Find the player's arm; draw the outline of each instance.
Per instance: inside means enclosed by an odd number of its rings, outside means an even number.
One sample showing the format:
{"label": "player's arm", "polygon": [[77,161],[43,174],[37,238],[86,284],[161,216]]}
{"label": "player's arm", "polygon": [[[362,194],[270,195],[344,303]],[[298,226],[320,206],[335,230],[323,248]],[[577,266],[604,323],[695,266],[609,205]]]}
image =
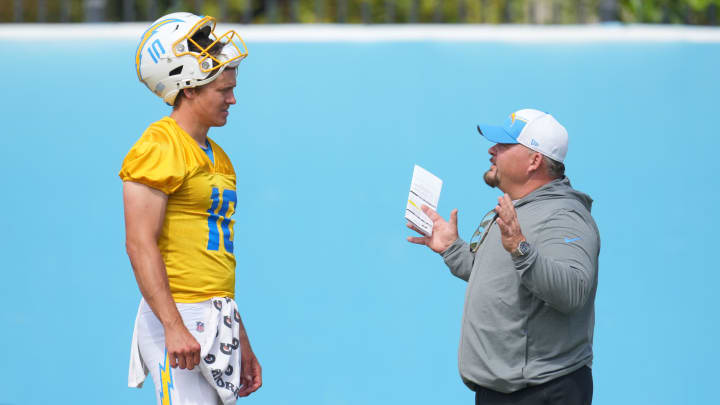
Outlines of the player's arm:
{"label": "player's arm", "polygon": [[123,197],[125,210],[126,248],[140,290],[145,300],[163,325],[165,333],[165,341],[171,366],[191,369],[200,362],[200,346],[185,326],[172,297],[163,258],[156,243],[163,226],[168,196],[160,191],[139,183],[124,181],[123,186]]}
{"label": "player's arm", "polygon": [[250,345],[249,338],[247,334],[241,318],[240,318],[238,323],[239,327],[239,334],[241,353],[241,374],[240,376],[242,385],[238,395],[242,397],[249,395],[259,389],[262,384],[262,369]]}

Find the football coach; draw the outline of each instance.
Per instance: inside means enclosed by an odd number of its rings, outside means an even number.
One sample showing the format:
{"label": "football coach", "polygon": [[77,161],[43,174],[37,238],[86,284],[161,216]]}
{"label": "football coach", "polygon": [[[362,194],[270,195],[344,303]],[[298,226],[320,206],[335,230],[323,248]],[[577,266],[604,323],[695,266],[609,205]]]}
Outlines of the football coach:
{"label": "football coach", "polygon": [[433,221],[432,236],[408,237],[409,242],[425,245],[441,255],[453,275],[468,282],[464,307],[459,352],[459,370],[463,381],[475,394],[475,403],[485,405],[507,404],[586,405],[592,402],[593,385],[591,368],[593,357],[594,302],[598,279],[599,231],[590,213],[592,200],[589,196],[572,188],[563,164],[568,148],[567,130],[552,115],[533,109],[524,109],[512,113],[502,126],[478,125],[478,132],[494,144],[489,150],[491,166],[484,175],[484,182],[503,191],[496,204],[480,222],[469,243],[459,238],[457,227],[457,209],[452,211],[448,222],[427,206],[422,209]]}

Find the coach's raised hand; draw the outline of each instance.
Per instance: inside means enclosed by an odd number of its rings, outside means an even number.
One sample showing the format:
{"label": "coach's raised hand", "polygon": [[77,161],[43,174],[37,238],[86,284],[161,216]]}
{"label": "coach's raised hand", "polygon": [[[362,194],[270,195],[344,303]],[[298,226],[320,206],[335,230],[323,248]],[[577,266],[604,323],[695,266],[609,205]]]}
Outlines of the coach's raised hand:
{"label": "coach's raised hand", "polygon": [[[422,205],[422,210],[433,222],[432,236],[412,237],[408,237],[407,240],[412,243],[425,245],[437,253],[443,252],[458,239],[457,220],[458,209],[454,209],[450,215],[450,221],[447,221],[426,205]],[[408,221],[407,226],[412,229],[421,234],[423,233]]]}

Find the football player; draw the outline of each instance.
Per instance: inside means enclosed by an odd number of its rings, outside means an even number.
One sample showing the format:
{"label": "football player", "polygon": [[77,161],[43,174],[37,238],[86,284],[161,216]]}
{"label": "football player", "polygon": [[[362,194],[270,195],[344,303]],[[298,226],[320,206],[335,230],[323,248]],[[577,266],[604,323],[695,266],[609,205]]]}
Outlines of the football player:
{"label": "football player", "polygon": [[236,175],[229,157],[208,135],[209,128],[226,125],[230,107],[236,102],[234,94],[237,66],[248,54],[242,38],[233,30],[216,36],[214,18],[186,13],[173,13],[156,20],[141,37],[136,53],[136,72],[140,81],[172,108],[170,115],[151,124],[125,156],[119,175],[123,182],[123,196],[125,213],[126,247],[142,297],[134,329],[129,385],[140,387],[149,371],[155,385],[158,404],[201,404],[230,403],[257,390],[262,384],[261,367],[252,349],[234,300],[235,268],[232,215],[237,210]]}

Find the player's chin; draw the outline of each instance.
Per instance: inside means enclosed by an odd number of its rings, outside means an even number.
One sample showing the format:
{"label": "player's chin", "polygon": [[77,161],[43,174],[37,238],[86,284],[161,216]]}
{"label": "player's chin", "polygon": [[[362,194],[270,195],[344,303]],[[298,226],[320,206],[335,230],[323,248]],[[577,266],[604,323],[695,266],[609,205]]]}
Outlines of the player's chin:
{"label": "player's chin", "polygon": [[221,115],[216,118],[214,124],[214,126],[224,126],[227,122],[227,112],[225,112],[224,115]]}

